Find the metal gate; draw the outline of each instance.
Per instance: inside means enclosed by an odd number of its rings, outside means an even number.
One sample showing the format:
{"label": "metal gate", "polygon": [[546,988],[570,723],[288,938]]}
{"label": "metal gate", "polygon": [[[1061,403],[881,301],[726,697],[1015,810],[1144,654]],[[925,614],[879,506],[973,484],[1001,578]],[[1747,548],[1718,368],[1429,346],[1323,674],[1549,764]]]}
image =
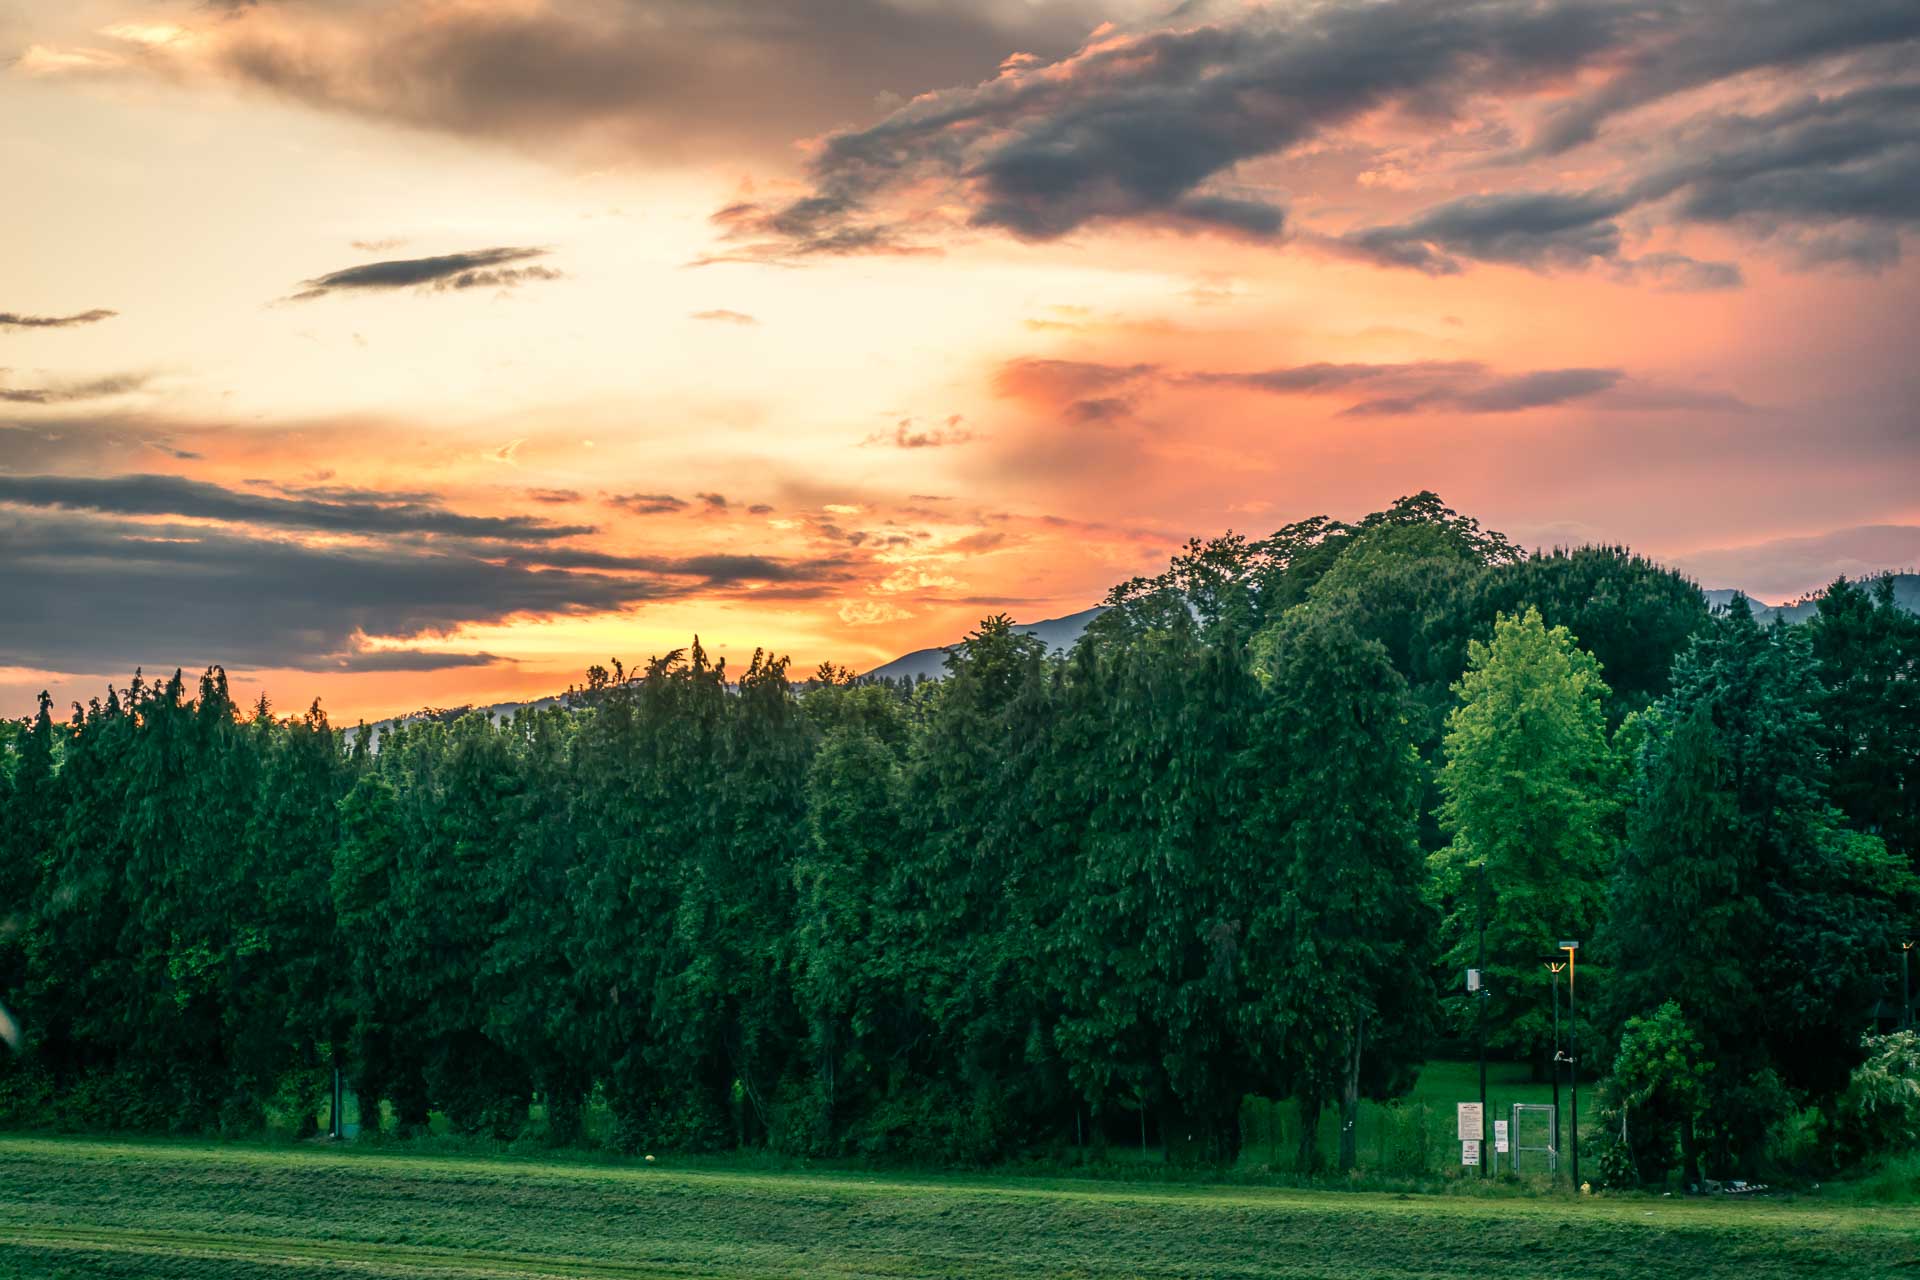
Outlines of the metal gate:
{"label": "metal gate", "polygon": [[1557,1173],[1558,1143],[1557,1108],[1546,1104],[1516,1104],[1511,1106],[1511,1170],[1516,1176],[1523,1172],[1522,1155],[1544,1156],[1545,1170],[1550,1174]]}

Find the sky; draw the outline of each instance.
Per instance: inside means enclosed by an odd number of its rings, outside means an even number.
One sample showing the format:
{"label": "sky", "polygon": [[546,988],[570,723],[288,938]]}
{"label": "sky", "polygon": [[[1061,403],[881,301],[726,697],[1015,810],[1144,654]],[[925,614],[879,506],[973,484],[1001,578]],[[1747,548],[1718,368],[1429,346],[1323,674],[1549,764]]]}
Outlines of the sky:
{"label": "sky", "polygon": [[0,4],[0,715],[96,695],[132,674],[224,664],[240,692],[295,712],[318,696],[336,721],[554,693],[613,656],[633,664],[693,640],[743,666],[755,649],[861,669],[961,635],[989,613],[1029,621],[1079,611],[1197,536],[1265,532],[1312,514],[1351,519],[1427,488],[1529,548],[1616,542],[1776,603],[1849,575],[1920,565],[1916,227],[1920,227],[1920,6],[1909,0],[1368,0],[1344,3],[1107,0],[187,0]]}

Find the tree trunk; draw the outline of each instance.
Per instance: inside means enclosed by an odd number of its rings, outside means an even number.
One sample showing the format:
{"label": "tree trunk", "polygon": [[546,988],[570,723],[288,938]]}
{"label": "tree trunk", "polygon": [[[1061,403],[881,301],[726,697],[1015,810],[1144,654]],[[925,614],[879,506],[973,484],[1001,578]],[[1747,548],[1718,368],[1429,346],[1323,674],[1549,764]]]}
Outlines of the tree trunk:
{"label": "tree trunk", "polygon": [[1317,1090],[1301,1093],[1299,1101],[1300,1134],[1296,1162],[1297,1172],[1310,1175],[1319,1171],[1320,1155],[1318,1143],[1318,1127],[1323,1103]]}
{"label": "tree trunk", "polygon": [[1694,1119],[1690,1116],[1682,1118],[1680,1138],[1683,1156],[1683,1181],[1688,1187],[1698,1186],[1702,1183],[1698,1145]]}
{"label": "tree trunk", "polygon": [[1341,1122],[1338,1169],[1344,1173],[1350,1172],[1357,1166],[1357,1121],[1361,1065],[1366,1029],[1366,1014],[1361,1014],[1355,1023],[1350,1043],[1342,1089]]}

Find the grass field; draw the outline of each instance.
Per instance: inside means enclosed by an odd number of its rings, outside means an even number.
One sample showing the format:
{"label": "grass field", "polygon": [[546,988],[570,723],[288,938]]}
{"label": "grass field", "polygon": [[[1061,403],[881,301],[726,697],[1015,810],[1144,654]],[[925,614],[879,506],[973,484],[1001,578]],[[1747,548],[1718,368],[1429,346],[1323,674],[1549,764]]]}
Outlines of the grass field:
{"label": "grass field", "polygon": [[0,1277],[540,1277],[906,1277],[1498,1277],[1502,1280],[1686,1277],[1867,1277],[1920,1275],[1920,1215],[1901,1209],[1799,1202],[1414,1196],[1236,1187],[1133,1186],[1057,1179],[743,1172],[424,1156],[382,1151],[0,1138]]}

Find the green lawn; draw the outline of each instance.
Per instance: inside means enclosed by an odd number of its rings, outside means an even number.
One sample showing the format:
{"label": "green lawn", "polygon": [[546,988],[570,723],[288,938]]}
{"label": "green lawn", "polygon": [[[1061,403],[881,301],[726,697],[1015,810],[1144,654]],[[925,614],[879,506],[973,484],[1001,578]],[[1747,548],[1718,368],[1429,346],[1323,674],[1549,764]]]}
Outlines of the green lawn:
{"label": "green lawn", "polygon": [[1863,1277],[1920,1275],[1920,1217],[1909,1210],[1799,1202],[1410,1196],[1237,1187],[1144,1186],[1056,1179],[780,1174],[409,1155],[387,1151],[0,1138],[0,1277],[531,1277],[907,1277],[1499,1277],[1503,1280],[1681,1277]]}

